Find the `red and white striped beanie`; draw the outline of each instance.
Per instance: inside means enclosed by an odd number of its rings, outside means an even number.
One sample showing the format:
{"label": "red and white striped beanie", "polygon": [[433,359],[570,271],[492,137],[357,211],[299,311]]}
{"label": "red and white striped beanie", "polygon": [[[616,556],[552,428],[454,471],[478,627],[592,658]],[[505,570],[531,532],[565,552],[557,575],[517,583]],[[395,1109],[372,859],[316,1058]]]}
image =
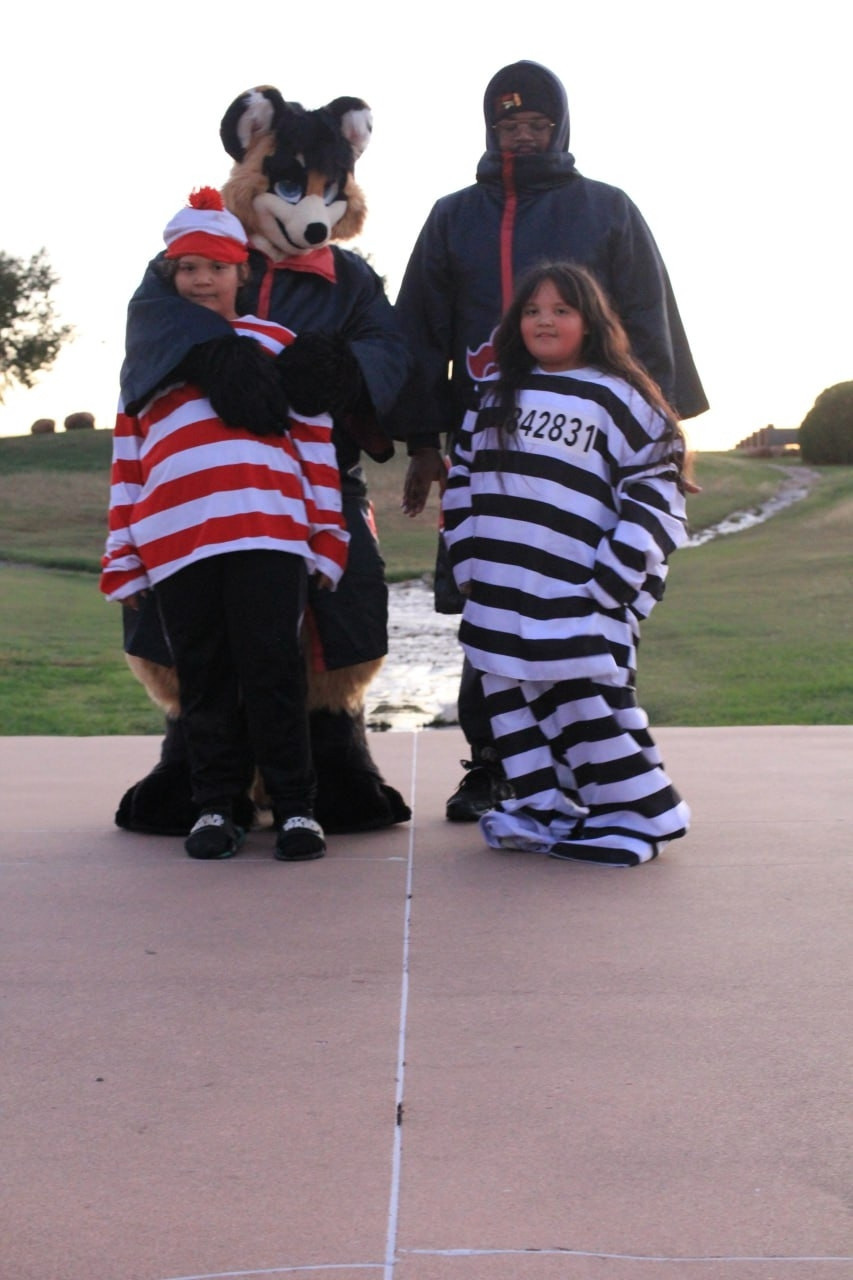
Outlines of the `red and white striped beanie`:
{"label": "red and white striped beanie", "polygon": [[190,193],[188,204],[171,219],[164,231],[164,239],[167,246],[165,256],[170,259],[193,254],[220,262],[233,263],[245,262],[248,258],[248,240],[240,221],[225,209],[220,192],[211,187],[203,187]]}

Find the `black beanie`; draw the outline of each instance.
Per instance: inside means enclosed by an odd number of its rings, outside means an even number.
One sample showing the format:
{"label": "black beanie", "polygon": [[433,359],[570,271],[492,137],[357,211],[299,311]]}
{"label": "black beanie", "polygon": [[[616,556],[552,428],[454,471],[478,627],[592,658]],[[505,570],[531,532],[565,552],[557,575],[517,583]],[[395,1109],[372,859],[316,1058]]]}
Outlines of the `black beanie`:
{"label": "black beanie", "polygon": [[527,61],[520,61],[501,69],[491,80],[486,90],[484,103],[487,123],[492,124],[518,111],[533,111],[541,113],[554,123],[559,122],[564,110],[564,104],[551,73],[537,64]]}

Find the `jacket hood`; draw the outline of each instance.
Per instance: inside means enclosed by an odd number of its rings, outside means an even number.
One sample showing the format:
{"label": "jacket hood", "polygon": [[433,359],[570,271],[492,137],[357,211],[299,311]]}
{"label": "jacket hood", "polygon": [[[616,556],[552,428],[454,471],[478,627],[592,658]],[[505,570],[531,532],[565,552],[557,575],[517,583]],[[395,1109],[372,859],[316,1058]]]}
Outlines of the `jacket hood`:
{"label": "jacket hood", "polygon": [[504,95],[515,94],[518,98],[517,110],[537,110],[548,116],[555,124],[548,150],[549,153],[568,151],[570,132],[569,110],[564,86],[554,74],[542,65],[526,59],[504,67],[493,76],[485,90],[483,107],[486,129],[486,152],[499,152],[499,146],[493,125],[496,113],[496,104]]}

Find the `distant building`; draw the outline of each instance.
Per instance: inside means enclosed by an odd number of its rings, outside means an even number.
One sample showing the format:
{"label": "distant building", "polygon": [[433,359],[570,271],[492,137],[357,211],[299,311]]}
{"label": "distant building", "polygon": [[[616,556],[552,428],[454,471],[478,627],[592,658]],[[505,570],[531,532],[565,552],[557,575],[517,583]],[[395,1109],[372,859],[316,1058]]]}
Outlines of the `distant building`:
{"label": "distant building", "polygon": [[777,428],[770,423],[739,442],[734,448],[739,451],[762,457],[776,456],[790,452],[799,452],[799,428]]}

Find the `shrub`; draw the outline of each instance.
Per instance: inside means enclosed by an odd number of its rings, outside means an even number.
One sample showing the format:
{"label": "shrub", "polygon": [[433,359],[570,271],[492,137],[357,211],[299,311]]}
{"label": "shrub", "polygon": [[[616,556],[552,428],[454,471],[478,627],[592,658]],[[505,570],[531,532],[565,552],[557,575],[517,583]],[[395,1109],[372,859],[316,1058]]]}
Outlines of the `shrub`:
{"label": "shrub", "polygon": [[853,381],[837,384],[823,391],[818,397],[799,428],[799,437],[802,460],[815,464],[846,465],[853,464]]}

